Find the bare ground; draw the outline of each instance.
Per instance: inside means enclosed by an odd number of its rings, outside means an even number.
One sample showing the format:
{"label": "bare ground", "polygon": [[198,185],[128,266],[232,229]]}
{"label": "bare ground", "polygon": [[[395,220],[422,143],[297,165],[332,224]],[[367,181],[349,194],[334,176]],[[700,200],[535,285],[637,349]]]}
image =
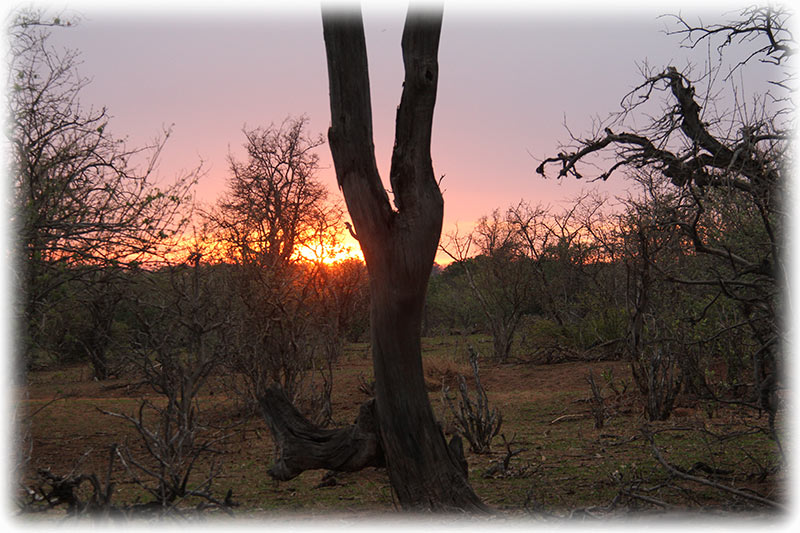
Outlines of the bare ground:
{"label": "bare ground", "polygon": [[[525,449],[510,460],[510,470],[498,473],[496,465],[507,454],[502,440],[496,437],[490,454],[467,453],[471,483],[486,503],[506,516],[546,519],[581,516],[617,516],[635,511],[662,513],[732,511],[762,512],[761,508],[746,500],[690,483],[677,483],[658,465],[641,429],[657,433],[656,444],[668,460],[688,471],[700,461],[728,474],[716,481],[777,500],[783,499],[783,482],[763,473],[776,459],[775,444],[757,433],[721,442],[716,436],[765,425],[765,421],[733,409],[685,400],[667,422],[646,422],[625,362],[609,362],[571,362],[547,365],[523,364],[481,365],[481,377],[493,406],[501,408],[504,419],[502,431],[513,451]],[[395,510],[386,472],[379,468],[335,476],[335,482],[323,479],[324,471],[307,472],[288,482],[273,482],[267,474],[274,448],[264,422],[256,416],[239,421],[237,403],[217,384],[212,383],[199,399],[200,415],[217,428],[238,422],[214,459],[223,466],[212,487],[221,499],[230,488],[239,515],[253,516],[298,513],[304,516],[329,515],[363,516]],[[35,413],[30,424],[31,457],[22,477],[29,486],[36,485],[36,471],[44,468],[61,475],[69,473],[95,473],[104,479],[109,463],[109,449],[115,444],[130,446],[134,453],[143,453],[137,434],[126,421],[103,414],[99,409],[133,414],[148,390],[127,380],[91,381],[88,367],[78,366],[31,374],[28,387],[20,391],[20,412]],[[359,376],[369,378],[372,366],[362,347],[351,351],[336,370],[333,404],[334,421],[343,425],[352,421],[366,396],[359,388]],[[448,432],[454,431],[452,418],[441,402],[441,382],[452,385],[455,373],[469,374],[469,366],[458,358],[440,355],[452,346],[446,341],[426,341],[426,378],[429,382],[432,406]],[[113,502],[123,505],[148,499],[118,460],[113,463],[112,478],[116,483]],[[590,411],[590,390],[586,380],[590,370],[604,390],[608,417],[603,428],[596,429]],[[210,463],[199,466],[198,475],[207,473]]]}

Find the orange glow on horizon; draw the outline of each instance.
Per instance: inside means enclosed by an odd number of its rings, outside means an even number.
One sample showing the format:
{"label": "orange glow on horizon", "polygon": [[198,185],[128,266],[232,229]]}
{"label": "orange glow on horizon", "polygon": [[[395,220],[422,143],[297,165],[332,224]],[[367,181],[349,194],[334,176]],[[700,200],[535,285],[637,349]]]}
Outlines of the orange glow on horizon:
{"label": "orange glow on horizon", "polygon": [[338,236],[340,240],[333,246],[327,246],[316,244],[300,244],[295,251],[293,255],[296,259],[329,265],[335,264],[347,260],[354,259],[364,262],[364,257],[359,242],[347,233],[343,232]]}
{"label": "orange glow on horizon", "polygon": [[[152,255],[156,262],[160,259],[170,263],[182,263],[188,261],[193,254],[199,254],[203,263],[223,263],[231,261],[231,257],[226,251],[226,243],[206,236],[187,235],[179,237],[172,241],[164,244],[162,253]],[[358,241],[345,232],[341,232],[332,244],[308,243],[301,243],[296,246],[292,256],[293,260],[304,262],[319,263],[330,265],[344,261],[354,259],[364,262],[364,258]]]}
{"label": "orange glow on horizon", "polygon": [[[199,253],[203,263],[222,263],[231,261],[225,252],[225,244],[207,237],[192,235],[183,235],[163,244],[161,253],[150,254],[150,261],[145,259],[139,262],[156,265],[164,262],[174,264],[186,262],[194,254]],[[351,259],[366,262],[359,242],[346,231],[342,231],[337,237],[337,243],[333,246],[328,246],[305,244],[298,245],[293,255],[294,260],[320,263],[330,265]],[[452,258],[438,248],[434,262],[443,268],[453,262]],[[447,238],[444,231],[439,244],[446,244]],[[471,227],[475,224],[466,224]]]}

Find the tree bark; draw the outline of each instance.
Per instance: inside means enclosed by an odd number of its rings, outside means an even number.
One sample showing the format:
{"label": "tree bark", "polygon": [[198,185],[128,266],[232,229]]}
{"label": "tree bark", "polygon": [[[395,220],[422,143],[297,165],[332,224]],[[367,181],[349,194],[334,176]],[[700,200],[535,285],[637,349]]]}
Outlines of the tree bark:
{"label": "tree bark", "polygon": [[[322,469],[340,472],[356,471],[369,467],[386,467],[375,410],[375,402],[373,398],[361,405],[357,418],[351,426],[335,429],[322,428],[308,421],[294,406],[279,385],[275,384],[266,389],[258,398],[259,407],[272,435],[278,450],[274,465],[268,470],[269,476],[281,481],[291,480],[306,470]],[[468,476],[468,466],[464,457],[462,439],[455,435],[448,445],[450,455],[456,458],[460,469],[464,476]]]}
{"label": "tree bark", "polygon": [[374,402],[370,400],[361,406],[358,417],[352,426],[338,429],[322,429],[309,422],[297,410],[278,385],[273,385],[265,390],[258,400],[264,419],[266,420],[279,451],[278,456],[268,472],[273,478],[284,481],[294,478],[303,471],[313,469],[324,469],[338,471],[357,471],[370,466],[385,466],[383,455],[375,425]]}
{"label": "tree bark", "polygon": [[376,410],[380,437],[391,484],[403,509],[486,511],[486,507],[474,493],[465,477],[460,460],[447,444],[431,408],[422,372],[420,333],[425,294],[441,232],[443,200],[433,173],[430,152],[431,131],[438,77],[437,55],[442,16],[441,7],[424,11],[409,9],[402,38],[405,83],[397,113],[395,141],[390,176],[396,210],[392,207],[377,170],[374,153],[366,47],[360,9],[338,10],[323,7],[323,26],[330,86],[331,124],[328,135],[337,176],[369,269],[371,297],[371,334],[376,390]]}

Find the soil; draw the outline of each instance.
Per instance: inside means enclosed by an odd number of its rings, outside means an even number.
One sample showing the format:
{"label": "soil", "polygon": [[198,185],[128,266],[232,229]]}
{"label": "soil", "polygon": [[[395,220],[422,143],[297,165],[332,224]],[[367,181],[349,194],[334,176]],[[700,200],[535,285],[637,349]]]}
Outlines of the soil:
{"label": "soil", "polygon": [[[642,429],[658,435],[656,442],[664,455],[687,470],[699,460],[735,472],[717,482],[753,491],[773,499],[782,500],[783,483],[759,472],[778,460],[775,444],[757,433],[745,435],[742,445],[716,442],[710,436],[766,425],[766,421],[721,405],[710,406],[696,400],[680,404],[669,421],[647,422],[626,362],[580,362],[545,365],[481,363],[481,379],[493,408],[501,410],[504,424],[489,453],[477,454],[466,449],[472,485],[487,504],[507,516],[566,517],[580,509],[595,516],[634,511],[664,512],[664,507],[624,492],[646,495],[681,510],[726,509],[762,510],[758,505],[692,484],[678,488],[656,461]],[[229,437],[213,447],[220,453],[203,457],[195,469],[197,482],[210,472],[212,462],[220,468],[210,489],[221,501],[230,489],[237,515],[256,516],[287,512],[313,516],[334,513],[357,516],[396,509],[385,470],[372,468],[359,472],[325,477],[325,471],[307,472],[288,482],[274,482],[267,475],[274,449],[265,424],[256,414],[243,419],[241,403],[215,380],[200,393],[197,416],[208,426],[205,437],[225,433]],[[38,470],[46,469],[55,474],[94,473],[105,482],[114,445],[127,448],[133,458],[147,458],[140,436],[129,421],[104,413],[113,412],[136,417],[143,400],[158,403],[158,394],[128,378],[93,381],[86,365],[30,373],[27,386],[19,391],[18,414],[31,423],[17,426],[20,434],[30,427],[26,448],[31,454],[21,476],[28,487],[41,486]],[[371,377],[371,362],[361,347],[351,351],[335,368],[333,414],[335,425],[350,424],[367,396],[358,385]],[[457,431],[457,423],[442,402],[441,382],[450,388],[451,398],[457,399],[456,374],[464,374],[471,384],[470,368],[466,361],[441,356],[440,351],[453,346],[446,342],[429,344],[424,358],[432,405],[447,434]],[[115,455],[110,478],[115,484],[112,501],[121,507],[152,499]],[[603,428],[595,427],[588,376],[590,371],[601,388],[606,412]],[[508,470],[498,467],[512,451]],[[88,483],[81,489],[84,499],[89,497]],[[184,504],[197,505],[196,498]]]}

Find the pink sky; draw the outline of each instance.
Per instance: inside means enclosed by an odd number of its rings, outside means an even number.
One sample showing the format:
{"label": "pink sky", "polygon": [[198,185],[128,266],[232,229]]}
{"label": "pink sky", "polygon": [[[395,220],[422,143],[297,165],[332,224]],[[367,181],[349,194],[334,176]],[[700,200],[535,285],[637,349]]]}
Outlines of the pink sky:
{"label": "pink sky", "polygon": [[[576,196],[581,190],[592,186],[613,196],[625,190],[622,179],[603,184],[542,179],[534,172],[539,158],[557,153],[559,143],[568,139],[564,120],[575,134],[587,135],[593,119],[617,110],[622,96],[642,80],[637,66],[646,60],[650,65],[685,67],[689,52],[679,49],[677,38],[664,35],[666,21],[657,15],[681,11],[686,16],[721,14],[730,8],[699,12],[681,5],[632,8],[627,2],[601,11],[571,2],[550,10],[499,4],[500,8],[446,2],[439,57],[440,77],[432,146],[435,173],[444,174],[445,234],[456,226],[467,230],[479,217],[523,200],[556,206]],[[290,115],[308,115],[311,133],[326,133],[329,121],[327,75],[319,12],[315,4],[303,3],[301,8],[278,10],[273,3],[258,9],[246,4],[212,8],[190,15],[178,10],[167,11],[152,4],[120,10],[73,3],[62,15],[79,14],[79,23],[73,28],[55,30],[53,44],[81,51],[81,72],[93,80],[82,94],[83,105],[106,106],[114,118],[109,126],[117,136],[127,136],[132,145],[142,145],[173,123],[173,133],[163,154],[160,172],[166,179],[203,161],[207,172],[196,190],[200,202],[212,203],[224,189],[228,152],[241,157],[242,129],[279,123]],[[386,181],[403,75],[399,41],[406,7],[394,3],[378,8],[370,1],[363,7],[370,65],[376,157]],[[339,198],[327,145],[319,149],[323,168],[321,178]],[[703,53],[691,59],[702,66]]]}

